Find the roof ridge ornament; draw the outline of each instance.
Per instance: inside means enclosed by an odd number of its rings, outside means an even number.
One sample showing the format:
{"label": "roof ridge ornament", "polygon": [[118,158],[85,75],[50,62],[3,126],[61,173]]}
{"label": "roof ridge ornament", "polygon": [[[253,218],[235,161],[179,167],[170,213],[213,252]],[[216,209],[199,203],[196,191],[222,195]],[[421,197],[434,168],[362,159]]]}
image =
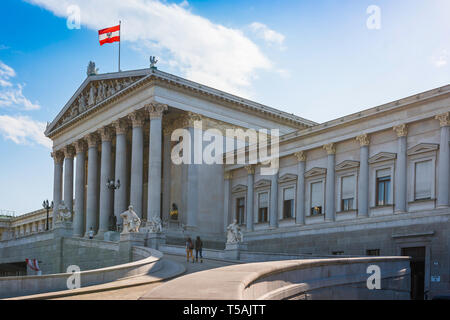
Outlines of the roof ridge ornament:
{"label": "roof ridge ornament", "polygon": [[87,68],[87,74],[88,78],[90,76],[97,75],[99,69],[95,67],[95,62],[91,61],[90,60]]}
{"label": "roof ridge ornament", "polygon": [[158,68],[155,66],[158,61],[159,60],[155,57],[157,56],[150,56],[149,61],[150,59],[150,69],[155,70]]}

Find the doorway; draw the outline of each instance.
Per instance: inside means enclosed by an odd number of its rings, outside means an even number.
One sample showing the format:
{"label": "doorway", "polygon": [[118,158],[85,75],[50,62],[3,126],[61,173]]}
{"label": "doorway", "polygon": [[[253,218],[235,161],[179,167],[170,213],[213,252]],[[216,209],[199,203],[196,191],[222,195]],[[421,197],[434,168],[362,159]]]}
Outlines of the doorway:
{"label": "doorway", "polygon": [[410,247],[401,249],[402,256],[410,256],[411,258],[410,264],[411,272],[411,300],[423,300],[424,298],[425,269],[425,254],[426,252],[425,247]]}

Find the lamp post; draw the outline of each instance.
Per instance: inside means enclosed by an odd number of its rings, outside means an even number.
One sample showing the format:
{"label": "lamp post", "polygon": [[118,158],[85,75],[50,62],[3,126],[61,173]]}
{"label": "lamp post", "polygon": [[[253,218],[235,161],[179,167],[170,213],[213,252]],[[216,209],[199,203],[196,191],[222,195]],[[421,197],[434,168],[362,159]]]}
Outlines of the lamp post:
{"label": "lamp post", "polygon": [[48,200],[44,200],[42,205],[44,209],[46,209],[47,216],[46,217],[46,231],[50,230],[49,229],[49,210],[52,209],[53,209],[54,203],[53,205],[53,200],[49,205],[49,201]]}

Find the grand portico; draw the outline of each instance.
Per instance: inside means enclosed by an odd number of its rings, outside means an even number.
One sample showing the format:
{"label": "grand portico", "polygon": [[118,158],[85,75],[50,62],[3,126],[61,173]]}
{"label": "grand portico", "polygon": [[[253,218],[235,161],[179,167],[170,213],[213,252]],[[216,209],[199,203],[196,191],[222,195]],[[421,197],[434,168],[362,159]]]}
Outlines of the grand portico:
{"label": "grand portico", "polygon": [[[224,171],[222,165],[183,164],[175,166],[171,160],[171,150],[175,142],[171,142],[171,134],[177,128],[187,128],[194,140],[194,120],[202,120],[202,132],[212,127],[224,133],[227,128],[279,129],[282,135],[316,124],[310,121],[162,72],[153,67],[148,69],[105,74],[90,73],[84,82],[46,130],[46,135],[53,140],[54,178],[54,197],[55,209],[62,201],[74,214],[73,222],[74,236],[87,235],[91,227],[100,239],[106,231],[115,229],[113,215],[117,224],[121,223],[120,214],[131,204],[138,215],[146,221],[158,216],[164,221],[168,221],[170,209],[173,203],[179,208],[179,220],[168,224],[168,229],[199,231],[221,239],[229,219],[223,216],[224,194]],[[110,180],[121,185],[114,190],[108,187]]]}

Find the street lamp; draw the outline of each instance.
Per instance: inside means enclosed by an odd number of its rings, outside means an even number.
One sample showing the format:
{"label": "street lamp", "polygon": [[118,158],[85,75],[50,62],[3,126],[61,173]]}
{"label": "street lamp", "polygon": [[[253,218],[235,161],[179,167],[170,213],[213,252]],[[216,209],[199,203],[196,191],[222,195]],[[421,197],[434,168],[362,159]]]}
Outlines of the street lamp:
{"label": "street lamp", "polygon": [[51,208],[52,210],[54,205],[53,200],[49,205],[49,201],[48,200],[44,200],[42,204],[43,208],[46,209],[47,214],[46,219],[46,231],[50,230],[49,229],[49,211]]}

